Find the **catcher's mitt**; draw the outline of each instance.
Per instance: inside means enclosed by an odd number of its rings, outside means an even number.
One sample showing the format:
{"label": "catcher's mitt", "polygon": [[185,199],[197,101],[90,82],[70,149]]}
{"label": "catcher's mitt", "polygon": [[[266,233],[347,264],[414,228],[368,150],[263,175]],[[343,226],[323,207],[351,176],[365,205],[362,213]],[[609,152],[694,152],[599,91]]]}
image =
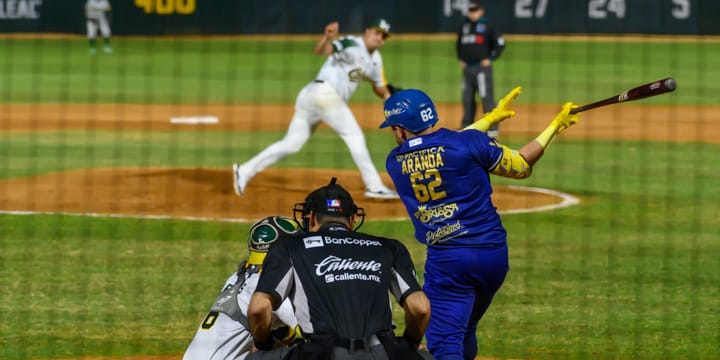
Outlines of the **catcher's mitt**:
{"label": "catcher's mitt", "polygon": [[392,84],[388,83],[386,86],[391,95],[399,91],[404,90],[403,88],[395,86]]}

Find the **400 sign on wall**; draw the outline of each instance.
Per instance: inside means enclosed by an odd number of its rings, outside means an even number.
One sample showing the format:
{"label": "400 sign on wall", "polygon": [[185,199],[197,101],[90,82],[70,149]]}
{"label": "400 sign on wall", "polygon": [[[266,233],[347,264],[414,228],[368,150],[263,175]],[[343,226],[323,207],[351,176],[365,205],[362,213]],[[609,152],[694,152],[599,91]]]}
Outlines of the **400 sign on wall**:
{"label": "400 sign on wall", "polygon": [[142,8],[144,12],[148,14],[171,15],[173,14],[188,15],[195,13],[196,9],[196,0],[135,0],[134,2],[135,6]]}

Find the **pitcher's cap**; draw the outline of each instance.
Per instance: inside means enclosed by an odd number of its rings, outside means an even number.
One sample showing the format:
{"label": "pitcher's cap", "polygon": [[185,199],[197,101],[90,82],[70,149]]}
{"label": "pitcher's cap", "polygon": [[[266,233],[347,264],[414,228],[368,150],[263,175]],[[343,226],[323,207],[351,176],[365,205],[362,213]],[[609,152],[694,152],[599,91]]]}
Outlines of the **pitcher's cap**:
{"label": "pitcher's cap", "polygon": [[475,10],[482,8],[484,8],[483,4],[481,2],[477,1],[470,1],[469,5],[468,6],[468,10],[472,11]]}
{"label": "pitcher's cap", "polygon": [[391,25],[386,20],[382,18],[378,18],[373,21],[368,28],[372,28],[377,30],[384,34],[385,38],[390,37],[391,33],[390,34]]}

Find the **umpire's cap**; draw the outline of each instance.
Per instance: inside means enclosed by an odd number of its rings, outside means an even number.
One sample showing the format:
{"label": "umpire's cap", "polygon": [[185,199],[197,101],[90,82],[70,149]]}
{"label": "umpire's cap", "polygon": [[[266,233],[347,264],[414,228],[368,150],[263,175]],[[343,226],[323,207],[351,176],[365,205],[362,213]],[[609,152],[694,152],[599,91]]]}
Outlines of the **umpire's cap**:
{"label": "umpire's cap", "polygon": [[386,120],[380,125],[380,129],[391,126],[399,126],[406,129],[411,132],[416,134],[435,125],[438,120],[437,112],[433,103],[429,96],[420,90],[414,89],[406,89],[395,93],[384,102],[384,115]]}
{"label": "umpire's cap", "polygon": [[333,177],[328,185],[319,188],[310,193],[306,198],[303,209],[303,215],[307,215],[312,211],[318,214],[323,214],[347,217],[349,218],[357,213],[358,209],[349,192],[345,190],[342,186],[336,184],[337,178]]}

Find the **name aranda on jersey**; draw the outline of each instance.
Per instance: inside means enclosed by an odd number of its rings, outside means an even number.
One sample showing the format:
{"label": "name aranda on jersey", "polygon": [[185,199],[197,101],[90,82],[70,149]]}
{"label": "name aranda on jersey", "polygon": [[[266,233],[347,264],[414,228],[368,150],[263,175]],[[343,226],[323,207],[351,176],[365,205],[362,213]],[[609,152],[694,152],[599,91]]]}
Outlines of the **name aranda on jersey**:
{"label": "name aranda on jersey", "polygon": [[401,162],[402,174],[406,174],[443,167],[444,165],[442,154],[445,151],[444,146],[436,146],[402,154],[396,156],[396,161]]}

